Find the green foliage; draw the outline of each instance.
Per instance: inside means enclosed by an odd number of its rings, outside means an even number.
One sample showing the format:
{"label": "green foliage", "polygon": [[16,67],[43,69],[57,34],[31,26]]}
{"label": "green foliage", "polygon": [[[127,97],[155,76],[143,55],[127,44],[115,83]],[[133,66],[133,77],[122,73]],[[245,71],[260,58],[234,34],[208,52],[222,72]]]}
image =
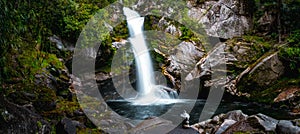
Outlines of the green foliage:
{"label": "green foliage", "polygon": [[154,51],[150,51],[151,57],[153,57],[153,61],[155,61],[157,63],[164,63],[165,58],[163,57],[165,56],[163,56],[158,53]]}
{"label": "green foliage", "polygon": [[189,29],[183,26],[184,27],[180,27],[180,30],[182,31],[182,35],[178,38],[181,40],[190,40],[193,35],[192,31]]}
{"label": "green foliage", "polygon": [[300,71],[300,30],[295,30],[297,31],[292,32],[292,34],[287,38],[288,46],[282,48],[279,54],[282,59],[289,65],[289,70],[291,71],[290,73],[295,75],[295,73],[299,75]]}
{"label": "green foliage", "polygon": [[289,36],[287,40],[289,44],[295,47],[299,47],[300,45],[300,30],[295,30],[295,32],[294,30],[290,36]]}
{"label": "green foliage", "polygon": [[250,42],[254,43],[254,47],[256,50],[258,48],[255,48],[256,46],[260,46],[259,47],[258,51],[262,51],[260,52],[264,53],[271,49],[272,45],[271,47],[272,41],[268,41],[262,37],[253,35],[244,35],[243,38],[246,42]]}
{"label": "green foliage", "polygon": [[37,74],[46,73],[46,69],[56,68],[59,69],[63,69],[64,65],[63,64],[56,56],[56,55],[38,51],[26,51],[18,57],[19,65],[21,76],[27,80],[32,81],[35,79],[35,75]]}
{"label": "green foliage", "polygon": [[[56,56],[47,53],[57,54],[60,56],[69,56],[70,54],[59,52],[55,46],[47,39],[51,36],[56,35],[60,37],[64,40],[74,44],[77,40],[78,36],[85,25],[96,12],[100,9],[115,1],[116,0],[63,0],[41,1],[36,1],[26,0],[22,1],[12,0],[2,0],[0,3],[0,9],[2,9],[0,23],[0,36],[1,34],[0,43],[0,83],[13,76],[18,77],[22,76],[25,79],[29,78],[32,82],[33,74],[40,72],[44,67],[48,67],[57,61]],[[17,57],[22,67],[18,67],[14,60],[17,58],[10,58],[13,57]],[[110,44],[111,40],[105,40],[104,43]],[[14,70],[13,66],[17,66],[17,70]],[[112,49],[111,46],[107,46],[108,49]]]}
{"label": "green foliage", "polygon": [[125,20],[118,25],[113,28],[113,31],[111,35],[112,37],[115,41],[119,41],[121,39],[127,39],[129,36],[129,31],[127,27],[127,23]]}

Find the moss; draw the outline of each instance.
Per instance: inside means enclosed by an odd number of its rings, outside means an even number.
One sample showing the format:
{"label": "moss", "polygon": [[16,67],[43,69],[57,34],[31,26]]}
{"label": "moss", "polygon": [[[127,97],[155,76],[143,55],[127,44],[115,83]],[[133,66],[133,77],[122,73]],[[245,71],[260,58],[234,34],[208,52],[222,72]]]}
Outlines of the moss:
{"label": "moss", "polygon": [[268,49],[272,48],[271,47],[272,42],[270,41],[265,40],[264,38],[259,36],[253,35],[245,35],[241,37],[247,42],[254,42],[263,46],[264,48]]}
{"label": "moss", "polygon": [[[182,22],[184,22],[188,24],[183,24],[179,22],[168,18],[164,18],[168,23],[169,21],[168,25],[162,25],[164,26],[158,25],[159,21],[161,18],[161,16],[149,15],[148,14],[145,18],[145,21],[144,26],[145,30],[150,30],[165,31],[165,30],[169,25],[173,25],[180,30],[182,34],[179,36],[180,35],[175,35],[179,40],[186,41],[193,41],[198,43],[202,42],[201,43],[205,44],[207,40],[206,41],[206,36],[199,33],[206,33],[203,31],[200,32],[199,30],[202,30],[201,26],[195,21],[190,19],[188,16],[184,16],[182,20]],[[192,30],[197,30],[198,33]],[[185,12],[187,12],[186,10]],[[196,24],[198,25],[195,25]]]}
{"label": "moss", "polygon": [[88,134],[86,133],[91,134],[101,134],[106,133],[98,129],[94,128],[95,129],[91,128],[84,128],[82,129],[77,129],[77,132],[75,133],[82,134]]}
{"label": "moss", "polygon": [[39,129],[42,129],[42,125],[43,126],[41,122],[39,121],[37,121],[37,125]]}
{"label": "moss", "polygon": [[295,77],[299,76],[300,72],[300,67],[299,69],[300,63],[300,43],[300,30],[296,30],[288,37],[287,42],[288,45],[284,46],[281,48],[279,53],[280,59],[282,59],[284,62],[287,68],[287,70],[291,76]]}
{"label": "moss", "polygon": [[70,101],[63,99],[58,99],[56,109],[52,112],[61,113],[62,113],[66,115],[73,115],[73,114],[75,111],[80,109],[79,103],[77,102],[75,98],[74,97],[72,101]]}
{"label": "moss", "polygon": [[19,74],[16,75],[22,76],[24,78],[25,82],[31,81],[31,82],[35,79],[35,75],[38,74],[46,73],[47,75],[48,71],[46,69],[52,69],[59,70],[64,69],[64,64],[57,58],[55,54],[51,54],[37,50],[25,49],[17,58],[18,64],[19,62],[19,67],[15,69],[19,71]]}
{"label": "moss", "polygon": [[160,54],[155,52],[156,51],[150,51],[151,56],[153,61],[157,64],[164,63],[165,59],[165,57],[164,56]]}
{"label": "moss", "polygon": [[112,32],[111,37],[116,41],[120,39],[127,39],[129,36],[129,31],[127,27],[127,23],[125,19],[124,21],[123,21],[116,26],[114,27]]}
{"label": "moss", "polygon": [[252,101],[265,103],[270,104],[274,103],[273,102],[273,101],[281,91],[282,89],[286,88],[300,85],[300,79],[292,78],[284,77],[286,78],[282,78],[276,82],[270,87],[269,87],[262,91],[258,91],[254,90],[250,92],[251,96],[249,99]]}
{"label": "moss", "polygon": [[[238,74],[248,67],[255,64],[261,57],[262,56],[270,50],[270,46],[268,42],[263,42],[265,41],[261,38],[256,36],[244,36],[240,37],[231,39],[226,42],[227,46],[227,51],[231,52],[237,59],[239,61],[233,62],[234,64],[228,66],[230,70],[234,70],[233,74]],[[236,50],[235,51],[236,47],[240,49],[244,49],[246,51],[243,53],[241,53]]]}

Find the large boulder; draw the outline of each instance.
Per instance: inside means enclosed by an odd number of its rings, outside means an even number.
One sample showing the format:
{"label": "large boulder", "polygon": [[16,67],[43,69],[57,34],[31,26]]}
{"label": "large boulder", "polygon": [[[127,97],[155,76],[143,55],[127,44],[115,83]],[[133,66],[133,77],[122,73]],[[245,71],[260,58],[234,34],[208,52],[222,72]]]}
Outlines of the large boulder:
{"label": "large boulder", "polygon": [[274,124],[272,123],[273,119],[269,120],[263,120],[257,116],[255,115],[251,116],[250,116],[244,120],[238,122],[233,125],[227,129],[224,133],[224,134],[228,134],[236,132],[269,132],[274,132],[276,127],[277,122],[273,123],[275,124],[275,129],[272,125],[270,128],[268,123]]}
{"label": "large boulder", "polygon": [[229,119],[225,119],[224,121],[220,126],[216,132],[216,134],[220,134],[224,132],[227,128],[236,123],[236,121],[234,120]]}
{"label": "large boulder", "polygon": [[239,121],[244,120],[249,116],[245,114],[240,110],[234,110],[236,111],[231,111],[226,114],[225,117],[227,119],[234,120],[235,121]]}
{"label": "large boulder", "polygon": [[299,134],[300,132],[300,128],[299,126],[295,126],[291,121],[284,120],[281,120],[277,125],[276,132],[278,133],[282,133],[295,134]]}
{"label": "large boulder", "polygon": [[85,126],[79,122],[77,121],[72,120],[68,118],[63,118],[56,126],[56,133],[65,134],[74,134],[76,133],[76,129],[79,128],[85,128]]}
{"label": "large boulder", "polygon": [[180,88],[180,85],[181,78],[184,78],[184,76],[180,76],[184,73],[188,73],[191,69],[192,70],[194,66],[199,59],[204,56],[205,53],[194,44],[190,42],[181,42],[175,49],[175,53],[172,53],[167,57],[166,70],[164,70],[164,74],[167,76],[169,76],[169,80],[173,83],[174,87]]}
{"label": "large boulder", "polygon": [[[248,91],[254,89],[257,91],[265,89],[265,87],[269,86],[278,80],[281,75],[283,75],[284,71],[284,67],[282,62],[279,60],[277,52],[267,56],[258,62],[251,70],[247,75],[244,75],[244,76],[238,84],[238,86],[248,87],[243,89],[244,91]],[[252,87],[254,88],[249,88]]]}

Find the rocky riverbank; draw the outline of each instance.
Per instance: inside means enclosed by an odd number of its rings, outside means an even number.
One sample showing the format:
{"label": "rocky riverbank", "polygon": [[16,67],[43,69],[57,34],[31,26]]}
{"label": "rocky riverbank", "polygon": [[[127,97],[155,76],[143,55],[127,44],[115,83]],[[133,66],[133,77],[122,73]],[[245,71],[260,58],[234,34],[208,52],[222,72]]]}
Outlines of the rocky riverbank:
{"label": "rocky riverbank", "polygon": [[192,125],[191,127],[196,130],[201,134],[211,133],[220,134],[245,133],[275,133],[282,134],[280,133],[299,134],[300,132],[300,119],[290,120],[277,120],[271,117],[269,117],[263,114],[249,115],[244,114],[242,111],[238,110],[234,111],[231,111],[225,114],[220,114],[215,116],[211,119]]}

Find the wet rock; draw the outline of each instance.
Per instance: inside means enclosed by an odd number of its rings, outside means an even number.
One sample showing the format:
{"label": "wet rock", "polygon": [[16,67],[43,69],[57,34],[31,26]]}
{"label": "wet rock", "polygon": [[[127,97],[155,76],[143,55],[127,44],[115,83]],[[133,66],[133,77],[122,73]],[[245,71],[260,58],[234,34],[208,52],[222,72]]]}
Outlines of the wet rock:
{"label": "wet rock", "polygon": [[63,118],[56,126],[56,133],[65,134],[76,134],[76,128],[85,128],[85,126],[79,122],[77,121],[72,120],[68,118]]}
{"label": "wet rock", "polygon": [[95,74],[95,78],[97,82],[103,81],[108,79],[111,78],[111,74],[110,73],[106,73],[100,72]]}
{"label": "wet rock", "polygon": [[236,123],[237,121],[229,119],[225,119],[223,123],[221,125],[216,132],[216,134],[220,134],[224,132],[227,128]]}
{"label": "wet rock", "polygon": [[217,129],[217,127],[220,127],[218,126],[222,124],[214,124],[215,122],[211,119],[207,119],[209,120],[203,121],[202,122],[192,125],[191,127],[197,130],[198,132],[199,130],[199,133],[205,132],[206,133],[214,133]]}
{"label": "wet rock", "polygon": [[71,85],[71,76],[68,69],[64,66],[62,68],[54,67],[56,66],[52,66],[46,69],[46,71],[50,73],[46,73],[36,74],[35,77],[35,85],[36,85],[40,86],[38,87],[45,86],[54,91],[55,91],[56,95],[66,98],[71,96],[69,89],[69,88]]}
{"label": "wet rock", "polygon": [[249,116],[245,114],[240,110],[234,110],[236,111],[231,111],[226,114],[225,117],[227,119],[234,120],[235,121],[239,121],[244,120]]}
{"label": "wet rock", "polygon": [[107,111],[104,111],[100,113],[100,111],[90,111],[89,115],[97,115],[94,117],[90,116],[91,119],[95,125],[101,128],[101,130],[102,130],[108,133],[127,133],[128,131],[129,130],[133,128],[133,126],[130,122],[125,119],[121,117],[116,113],[111,112]]}
{"label": "wet rock", "polygon": [[[180,68],[180,70],[185,71],[191,70],[199,59],[204,56],[204,52],[199,48],[196,47],[193,43],[189,42],[183,42],[179,44],[176,49],[176,53],[172,54],[169,58],[170,61],[171,59],[171,64],[175,64],[173,65],[176,66]],[[175,69],[170,68],[168,71],[173,72],[171,71]]]}
{"label": "wet rock", "polygon": [[294,98],[297,97],[297,93],[300,92],[300,88],[292,87],[293,88],[289,88],[283,89],[283,90],[274,100],[274,102],[277,102],[286,101]]}
{"label": "wet rock", "polygon": [[236,132],[255,133],[286,133],[299,134],[300,124],[299,118],[298,120],[289,121],[283,120],[279,121],[263,114],[258,114],[249,116],[245,114],[240,110],[234,110],[236,111],[231,111],[226,114],[222,114],[214,116],[212,119],[209,119],[193,125],[190,127],[196,130],[200,133],[206,133],[231,134]]}
{"label": "wet rock", "polygon": [[299,126],[295,126],[291,121],[284,120],[280,120],[278,124],[277,125],[276,131],[277,133],[281,133],[296,134],[300,134],[300,128]]}
{"label": "wet rock", "polygon": [[262,128],[262,127],[259,122],[259,118],[256,116],[250,116],[245,120],[243,120],[236,123],[228,128],[224,133],[224,134],[228,134],[236,132],[259,132]]}
{"label": "wet rock", "polygon": [[62,51],[74,51],[75,45],[68,42],[64,40],[63,40],[59,37],[55,35],[52,36],[48,38],[51,42],[55,44],[58,49]]}
{"label": "wet rock", "polygon": [[296,124],[294,125],[300,127],[300,119],[295,119],[294,121],[293,119],[293,124]]}
{"label": "wet rock", "polygon": [[164,75],[165,75],[175,88],[176,89],[180,89],[180,84],[181,78],[183,74],[189,72],[189,70],[192,70],[197,61],[205,54],[201,46],[197,46],[196,43],[183,41],[177,46],[167,46],[171,52],[167,52],[162,50],[158,50],[161,48],[155,49],[155,50],[163,55],[164,55],[167,60],[165,64],[162,68],[162,71]]}
{"label": "wet rock", "polygon": [[186,129],[184,129],[180,127],[176,127],[176,128],[166,134],[198,134],[200,133],[196,130],[192,128]]}
{"label": "wet rock", "polygon": [[75,116],[84,116],[85,115],[83,111],[81,110],[75,110],[74,113]]}
{"label": "wet rock", "polygon": [[0,98],[0,133],[46,133],[50,133],[51,129],[50,124],[41,117],[41,116],[30,110],[25,107],[17,105],[7,101],[2,95]]}
{"label": "wet rock", "polygon": [[264,131],[270,132],[274,132],[276,128],[276,126],[278,122],[278,120],[274,119],[263,114],[260,113],[256,115],[260,119],[259,122],[264,128]]}
{"label": "wet rock", "polygon": [[241,131],[244,132],[250,131],[251,132],[261,132],[259,131],[266,132],[275,132],[276,126],[278,121],[272,118],[262,114],[256,114],[258,115],[253,115],[248,117],[245,119],[240,121],[233,125],[225,131],[225,133],[229,133]]}
{"label": "wet rock", "polygon": [[241,110],[237,110],[235,111],[231,111],[226,114],[222,114],[214,116],[213,118],[205,121],[203,121],[199,123],[192,125],[192,128],[194,128],[197,130],[201,133],[222,133],[228,128],[237,122],[244,120],[249,116],[247,115],[245,115]]}
{"label": "wet rock", "polygon": [[291,111],[289,111],[291,115],[300,115],[300,88],[295,86],[291,86],[289,87],[288,87],[276,90],[279,92],[279,93],[277,97],[273,100],[274,104],[274,106],[282,107],[283,106],[287,106],[287,108]]}
{"label": "wet rock", "polygon": [[176,53],[173,54],[169,56],[168,60],[170,61],[169,65],[167,67],[167,71],[174,76],[178,78],[183,70],[183,72],[188,72],[188,70],[191,70],[199,59],[204,56],[204,52],[199,51],[191,42],[181,42],[176,49]]}
{"label": "wet rock", "polygon": [[114,48],[118,49],[126,45],[127,42],[128,44],[128,41],[126,40],[121,39],[120,41],[113,42],[112,45]]}
{"label": "wet rock", "polygon": [[222,124],[222,123],[224,120],[226,115],[224,114],[219,114],[221,115],[217,115],[212,118],[212,123],[215,124]]}
{"label": "wet rock", "polygon": [[[196,67],[187,75],[185,79],[187,80],[191,80],[197,78],[210,75],[215,72],[212,70],[223,69],[221,68],[226,69],[224,68],[226,65],[226,61],[231,60],[235,60],[233,56],[233,59],[228,59],[232,57],[226,57],[225,52],[226,44],[224,43],[220,43],[212,50],[196,64]],[[222,71],[227,71],[225,70],[219,70]]]}
{"label": "wet rock", "polygon": [[154,118],[146,120],[145,120],[140,123],[135,127],[129,132],[139,134],[142,133],[165,133],[171,131],[175,126],[171,123],[173,122],[162,119],[158,117],[154,117]]}

